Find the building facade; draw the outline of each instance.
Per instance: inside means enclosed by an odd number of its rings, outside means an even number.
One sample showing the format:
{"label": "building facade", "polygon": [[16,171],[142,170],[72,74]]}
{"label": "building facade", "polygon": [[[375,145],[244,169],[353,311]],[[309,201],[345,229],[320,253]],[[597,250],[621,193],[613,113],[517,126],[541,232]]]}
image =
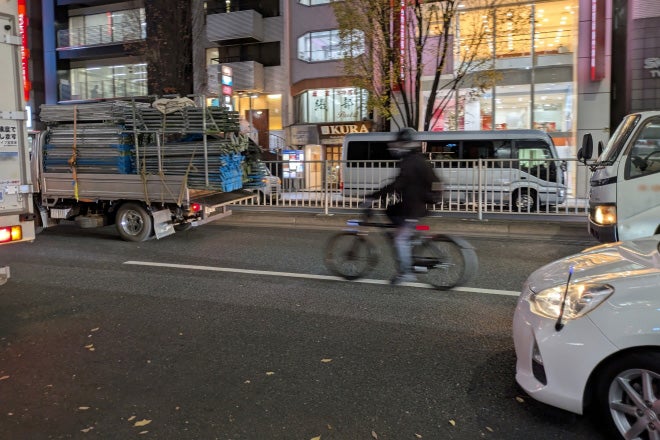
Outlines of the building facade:
{"label": "building facade", "polygon": [[[476,96],[468,87],[450,91],[449,105],[432,121],[432,130],[538,128],[550,132],[563,156],[573,158],[584,133],[591,132],[596,140],[606,141],[612,129],[627,112],[660,107],[660,2],[653,0],[506,0],[490,11],[471,7],[467,0],[456,21],[454,44],[457,54],[470,38],[470,20],[485,20],[490,26],[489,54],[499,75],[495,86]],[[343,133],[372,130],[365,91],[352,86],[343,73],[336,22],[329,0],[210,0],[205,2],[204,35],[194,41],[205,48],[205,61],[193,68],[205,71],[208,80],[203,92],[218,96],[222,94],[221,66],[229,66],[233,72],[231,106],[241,114],[245,129],[270,151],[307,149],[307,158],[323,160],[339,158]],[[34,109],[40,104],[89,99],[147,95],[147,67],[145,58],[131,48],[147,39],[146,0],[112,1],[86,0],[37,0],[28,2],[30,54],[31,103]],[[423,76],[421,101],[428,98],[431,76]],[[507,26],[507,17],[528,17],[524,25]]]}
{"label": "building facade", "polygon": [[[262,1],[246,0],[206,1],[206,64],[209,81],[208,94],[218,96],[230,94],[229,105],[239,113],[244,123],[244,131],[248,132],[253,139],[266,150],[275,150],[284,148],[284,134],[283,127],[289,123],[285,118],[289,85],[288,78],[288,47],[285,40],[285,21],[287,6],[285,0],[266,0]],[[223,83],[222,74],[223,65],[232,74],[231,85]]]}

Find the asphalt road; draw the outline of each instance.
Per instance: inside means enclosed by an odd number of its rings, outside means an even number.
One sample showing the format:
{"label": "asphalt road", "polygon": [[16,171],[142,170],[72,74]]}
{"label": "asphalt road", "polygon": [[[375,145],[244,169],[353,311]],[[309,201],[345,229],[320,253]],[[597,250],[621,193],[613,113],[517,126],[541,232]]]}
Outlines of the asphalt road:
{"label": "asphalt road", "polygon": [[470,238],[480,257],[480,273],[463,289],[446,292],[383,284],[393,270],[390,261],[381,262],[365,284],[332,279],[322,263],[322,247],[333,231],[224,225],[220,222],[158,240],[137,244],[120,241],[112,228],[85,231],[66,225],[45,231],[34,243],[0,247],[0,263],[10,263],[13,277],[0,290],[0,439],[156,438],[161,439],[343,439],[601,439],[590,420],[531,401],[516,385],[511,322],[517,291],[530,272],[557,258],[579,251],[585,244],[546,239],[486,237]]}

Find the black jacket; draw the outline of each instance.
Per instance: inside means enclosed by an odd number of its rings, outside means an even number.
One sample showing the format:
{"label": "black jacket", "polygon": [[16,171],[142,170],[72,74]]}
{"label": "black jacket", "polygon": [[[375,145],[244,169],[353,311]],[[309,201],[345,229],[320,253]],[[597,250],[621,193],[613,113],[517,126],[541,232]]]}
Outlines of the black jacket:
{"label": "black jacket", "polygon": [[371,195],[371,198],[378,199],[385,195],[395,193],[399,194],[401,198],[400,206],[396,208],[396,215],[408,219],[417,219],[425,216],[427,212],[426,204],[431,203],[430,196],[433,182],[439,181],[429,161],[420,153],[411,153],[401,159],[399,164],[400,172],[393,182],[383,187]]}

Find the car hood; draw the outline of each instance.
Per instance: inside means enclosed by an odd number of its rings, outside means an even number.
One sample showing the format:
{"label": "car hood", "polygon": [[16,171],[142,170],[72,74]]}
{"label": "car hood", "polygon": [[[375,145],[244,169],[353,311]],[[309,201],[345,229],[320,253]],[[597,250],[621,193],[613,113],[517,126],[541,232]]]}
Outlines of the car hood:
{"label": "car hood", "polygon": [[651,237],[628,241],[601,245],[586,249],[582,252],[556,261],[538,269],[528,279],[528,286],[532,292],[539,292],[545,289],[567,282],[570,268],[573,267],[573,274],[571,278],[571,283],[585,282],[604,283],[613,282],[618,279],[660,273],[660,254],[658,250],[660,235],[656,235]]}

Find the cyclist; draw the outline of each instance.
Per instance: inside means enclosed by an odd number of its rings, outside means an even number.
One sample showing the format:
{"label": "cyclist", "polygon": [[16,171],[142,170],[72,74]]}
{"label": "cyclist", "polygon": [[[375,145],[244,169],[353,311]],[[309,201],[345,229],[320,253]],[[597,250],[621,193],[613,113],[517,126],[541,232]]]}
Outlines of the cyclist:
{"label": "cyclist", "polygon": [[404,128],[398,132],[396,141],[388,143],[388,149],[391,155],[399,160],[399,173],[393,182],[381,188],[366,198],[363,206],[369,215],[373,200],[389,194],[398,194],[400,201],[389,205],[386,210],[387,217],[396,227],[394,238],[394,244],[397,254],[398,273],[391,281],[392,285],[403,282],[413,282],[417,279],[413,272],[412,249],[411,239],[414,233],[416,224],[419,218],[426,216],[427,212],[426,203],[434,203],[433,188],[433,182],[440,182],[430,163],[422,154],[421,142],[414,140],[415,129],[410,128]]}

